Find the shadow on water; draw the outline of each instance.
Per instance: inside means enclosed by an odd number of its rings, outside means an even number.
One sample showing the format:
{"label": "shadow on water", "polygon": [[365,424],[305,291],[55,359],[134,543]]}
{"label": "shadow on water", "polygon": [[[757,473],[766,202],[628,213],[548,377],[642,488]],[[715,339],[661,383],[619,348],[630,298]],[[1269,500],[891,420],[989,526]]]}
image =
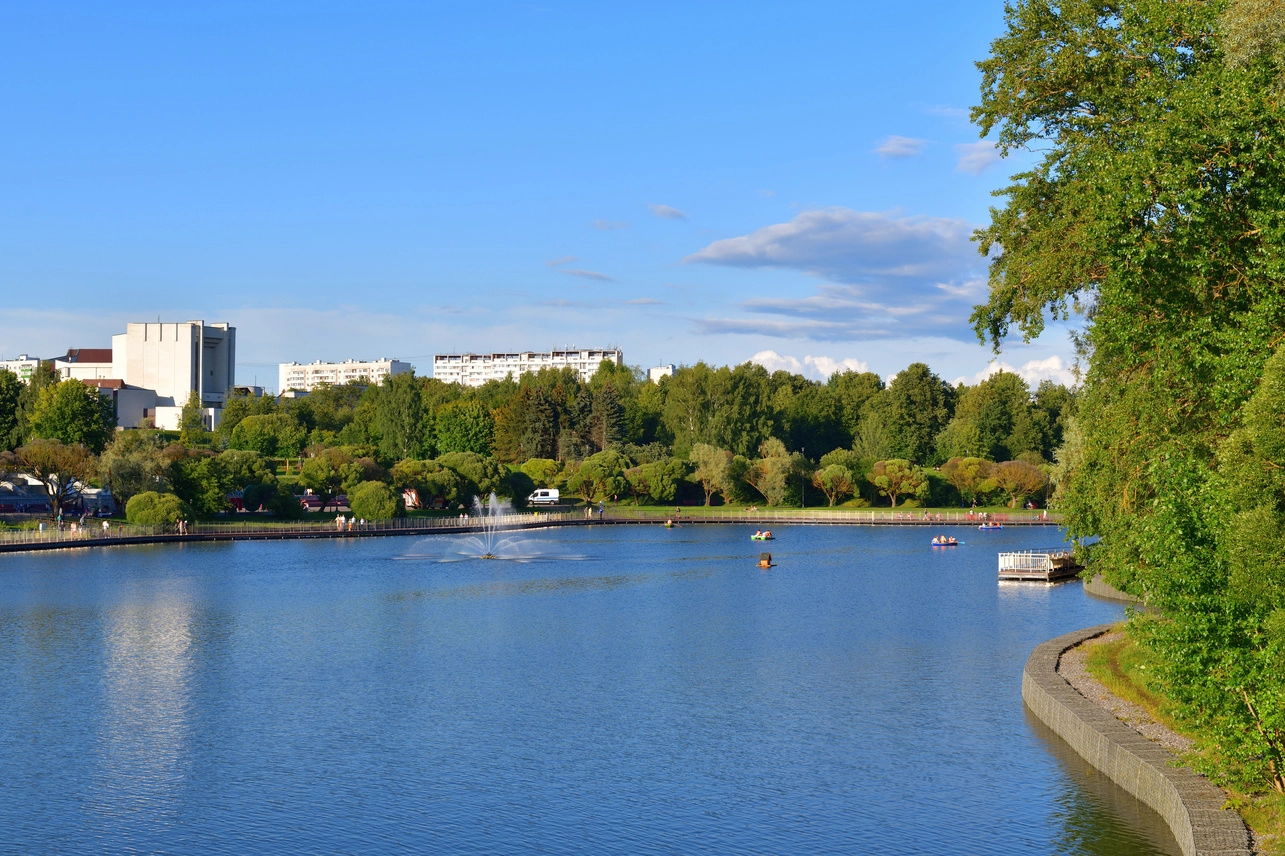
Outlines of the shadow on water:
{"label": "shadow on water", "polygon": [[1158,813],[1119,786],[1090,764],[1065,741],[1023,705],[1027,725],[1057,761],[1065,776],[1061,781],[1061,791],[1053,797],[1057,808],[1050,819],[1062,825],[1062,830],[1054,838],[1058,853],[1109,856],[1132,854],[1139,856],[1181,856],[1182,851],[1168,826]]}

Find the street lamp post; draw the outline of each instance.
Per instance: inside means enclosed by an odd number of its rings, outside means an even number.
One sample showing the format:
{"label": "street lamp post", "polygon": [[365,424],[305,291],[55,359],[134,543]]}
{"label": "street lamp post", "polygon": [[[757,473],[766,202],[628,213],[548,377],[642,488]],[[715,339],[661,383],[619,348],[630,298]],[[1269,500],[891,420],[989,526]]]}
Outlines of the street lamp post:
{"label": "street lamp post", "polygon": [[801,473],[801,509],[806,509],[806,498],[805,494],[806,482],[806,451],[805,447],[801,447],[801,453],[804,458],[804,467]]}

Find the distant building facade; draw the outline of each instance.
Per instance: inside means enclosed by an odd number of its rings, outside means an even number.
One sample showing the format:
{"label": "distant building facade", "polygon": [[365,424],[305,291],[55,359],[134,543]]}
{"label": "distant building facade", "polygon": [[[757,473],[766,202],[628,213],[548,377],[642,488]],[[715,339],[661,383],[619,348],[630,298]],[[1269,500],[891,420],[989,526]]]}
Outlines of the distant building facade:
{"label": "distant building facade", "polygon": [[575,369],[585,382],[593,376],[602,360],[610,360],[616,367],[623,364],[623,355],[620,349],[580,349],[537,352],[435,355],[434,359],[433,378],[448,383],[458,383],[468,386],[479,386],[491,380],[502,380],[511,375],[516,378],[525,373],[539,371],[546,368],[561,369],[570,367]]}
{"label": "distant building facade", "polygon": [[117,378],[114,372],[112,349],[82,349],[69,349],[65,355],[54,358],[53,363],[60,379],[99,380]]}
{"label": "distant building facade", "polygon": [[31,357],[26,354],[22,354],[11,360],[0,360],[0,370],[7,370],[13,373],[24,383],[29,383],[32,375],[40,363],[39,358]]}
{"label": "distant building facade", "polygon": [[150,391],[156,396],[154,405],[134,413],[134,399],[146,397],[129,396],[128,411],[122,406],[118,392],[118,426],[135,427],[150,419],[156,428],[178,429],[182,409],[193,392],[197,393],[207,428],[213,429],[218,423],[228,390],[235,385],[236,329],[226,323],[207,324],[202,320],[174,323],[128,323],[126,332],[112,337],[112,378],[122,380],[126,388]]}
{"label": "distant building facade", "polygon": [[668,364],[650,368],[648,371],[648,378],[653,383],[658,383],[664,377],[673,376],[675,369],[674,364]]}
{"label": "distant building facade", "polygon": [[386,377],[408,373],[413,370],[412,364],[393,359],[383,359],[371,361],[350,360],[342,362],[286,363],[279,364],[279,393],[291,390],[310,392],[321,384],[340,385],[352,382],[362,382],[380,384]]}

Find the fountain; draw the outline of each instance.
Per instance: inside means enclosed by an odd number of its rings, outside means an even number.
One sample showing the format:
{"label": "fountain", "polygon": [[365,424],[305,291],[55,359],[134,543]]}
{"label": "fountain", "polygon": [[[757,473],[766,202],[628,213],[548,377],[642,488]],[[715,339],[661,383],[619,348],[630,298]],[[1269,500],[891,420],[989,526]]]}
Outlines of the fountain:
{"label": "fountain", "polygon": [[[461,536],[435,536],[420,542],[400,559],[425,559],[438,561],[499,560],[526,562],[583,558],[579,556],[555,555],[541,551],[537,546],[541,543],[524,532],[504,532],[505,525],[528,519],[513,514],[511,506],[492,493],[484,505],[480,497],[474,499],[474,517],[481,527],[480,533]],[[430,542],[435,545],[445,542],[449,546],[444,555],[418,552],[419,546]]]}

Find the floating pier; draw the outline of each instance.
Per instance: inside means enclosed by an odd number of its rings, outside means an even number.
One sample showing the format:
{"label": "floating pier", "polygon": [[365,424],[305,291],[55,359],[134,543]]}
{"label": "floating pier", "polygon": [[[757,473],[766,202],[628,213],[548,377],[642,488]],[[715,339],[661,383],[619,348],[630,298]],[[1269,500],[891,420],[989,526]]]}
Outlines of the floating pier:
{"label": "floating pier", "polygon": [[1084,568],[1077,564],[1071,551],[1066,548],[1037,549],[1014,552],[1000,553],[998,557],[998,580],[1045,582],[1054,582],[1074,577]]}

